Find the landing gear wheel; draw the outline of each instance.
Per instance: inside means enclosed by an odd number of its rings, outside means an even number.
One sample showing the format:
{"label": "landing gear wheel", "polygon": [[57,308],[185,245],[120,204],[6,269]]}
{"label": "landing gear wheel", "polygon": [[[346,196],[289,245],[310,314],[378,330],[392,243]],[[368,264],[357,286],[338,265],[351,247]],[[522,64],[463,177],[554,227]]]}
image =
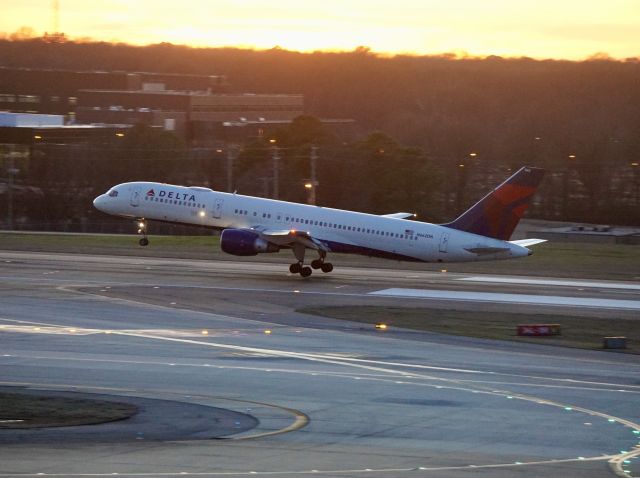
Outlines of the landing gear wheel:
{"label": "landing gear wheel", "polygon": [[306,266],[301,268],[300,275],[304,278],[308,277],[312,274],[312,270],[310,267]]}
{"label": "landing gear wheel", "polygon": [[289,266],[290,273],[295,274],[301,273],[302,269],[302,265],[299,263],[294,263]]}
{"label": "landing gear wheel", "polygon": [[143,237],[139,240],[139,245],[142,246],[146,246],[149,244],[149,240],[147,238],[147,223],[144,218],[137,220],[137,233]]}
{"label": "landing gear wheel", "polygon": [[322,267],[323,263],[323,261],[319,259],[318,259],[311,261],[311,267],[314,269],[319,269]]}
{"label": "landing gear wheel", "polygon": [[323,263],[321,266],[321,268],[322,272],[327,273],[331,272],[333,269],[333,265],[330,263]]}

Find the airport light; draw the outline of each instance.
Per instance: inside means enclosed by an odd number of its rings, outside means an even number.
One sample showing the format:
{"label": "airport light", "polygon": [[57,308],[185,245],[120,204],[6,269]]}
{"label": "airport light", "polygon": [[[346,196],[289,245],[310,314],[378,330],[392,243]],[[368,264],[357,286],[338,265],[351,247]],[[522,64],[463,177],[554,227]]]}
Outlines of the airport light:
{"label": "airport light", "polygon": [[274,138],[270,138],[272,139],[269,139],[269,142],[272,144],[274,144],[278,141]]}
{"label": "airport light", "polygon": [[304,185],[304,186],[306,189],[310,189],[314,186],[313,185],[311,182],[306,182]]}
{"label": "airport light", "polygon": [[34,135],[34,139],[39,140],[43,139],[42,138],[42,136],[40,135]]}
{"label": "airport light", "polygon": [[126,135],[122,132],[117,132],[115,135],[118,137],[123,137]]}
{"label": "airport light", "polygon": [[567,157],[570,159],[576,159],[576,155],[575,154],[571,154]]}
{"label": "airport light", "polygon": [[640,163],[636,162],[632,162],[631,165],[633,167],[638,167],[640,164]]}
{"label": "airport light", "polygon": [[475,158],[479,155],[478,154],[474,152],[473,152],[469,154],[470,157]]}

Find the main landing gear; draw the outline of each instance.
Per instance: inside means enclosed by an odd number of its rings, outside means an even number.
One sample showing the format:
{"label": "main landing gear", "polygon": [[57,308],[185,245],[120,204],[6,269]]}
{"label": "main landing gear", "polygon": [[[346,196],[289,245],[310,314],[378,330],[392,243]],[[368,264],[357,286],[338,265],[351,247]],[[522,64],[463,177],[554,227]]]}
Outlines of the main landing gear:
{"label": "main landing gear", "polygon": [[333,270],[333,266],[332,264],[328,262],[324,262],[324,260],[322,259],[316,259],[311,262],[311,267],[314,269],[321,269],[323,273],[328,273],[332,271]]}
{"label": "main landing gear", "polygon": [[322,251],[319,251],[320,257],[311,262],[311,267],[307,266],[304,266],[304,259],[306,248],[300,244],[296,244],[293,248],[294,255],[296,256],[297,262],[290,265],[289,269],[292,274],[299,274],[304,278],[309,277],[312,273],[312,269],[320,269],[325,273],[331,272],[333,270],[333,266],[330,262],[325,262],[326,252]]}
{"label": "main landing gear", "polygon": [[146,246],[150,243],[147,237],[147,224],[145,220],[144,219],[140,219],[137,223],[138,228],[137,233],[143,236],[139,241],[139,245],[142,246]]}

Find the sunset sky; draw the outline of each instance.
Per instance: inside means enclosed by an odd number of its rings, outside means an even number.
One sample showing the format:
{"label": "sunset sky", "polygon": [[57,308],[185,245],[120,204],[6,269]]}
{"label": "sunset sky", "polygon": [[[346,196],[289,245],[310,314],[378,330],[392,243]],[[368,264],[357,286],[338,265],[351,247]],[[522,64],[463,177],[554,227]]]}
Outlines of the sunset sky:
{"label": "sunset sky", "polygon": [[[266,49],[277,46],[292,50],[351,50],[359,46],[367,46],[379,53],[439,54],[448,52],[475,55],[529,56],[536,58],[561,58],[581,60],[597,53],[605,53],[617,58],[640,57],[640,0],[483,0],[326,0],[313,2],[300,0],[190,0],[174,1],[152,0],[60,0],[60,29],[71,38],[89,37],[96,40],[119,41],[135,44],[167,42],[197,46],[236,46]],[[22,27],[30,27],[38,34],[53,30],[52,0],[0,0],[0,32],[10,34]]]}

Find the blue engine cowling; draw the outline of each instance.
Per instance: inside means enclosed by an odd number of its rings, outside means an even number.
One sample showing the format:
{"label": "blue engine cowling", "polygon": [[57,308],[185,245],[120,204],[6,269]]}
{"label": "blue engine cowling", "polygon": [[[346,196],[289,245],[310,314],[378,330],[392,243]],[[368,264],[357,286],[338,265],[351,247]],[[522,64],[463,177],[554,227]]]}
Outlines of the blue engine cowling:
{"label": "blue engine cowling", "polygon": [[241,256],[252,256],[261,253],[279,252],[279,247],[263,239],[256,233],[250,230],[236,229],[227,229],[222,232],[220,242],[222,251],[232,255]]}

